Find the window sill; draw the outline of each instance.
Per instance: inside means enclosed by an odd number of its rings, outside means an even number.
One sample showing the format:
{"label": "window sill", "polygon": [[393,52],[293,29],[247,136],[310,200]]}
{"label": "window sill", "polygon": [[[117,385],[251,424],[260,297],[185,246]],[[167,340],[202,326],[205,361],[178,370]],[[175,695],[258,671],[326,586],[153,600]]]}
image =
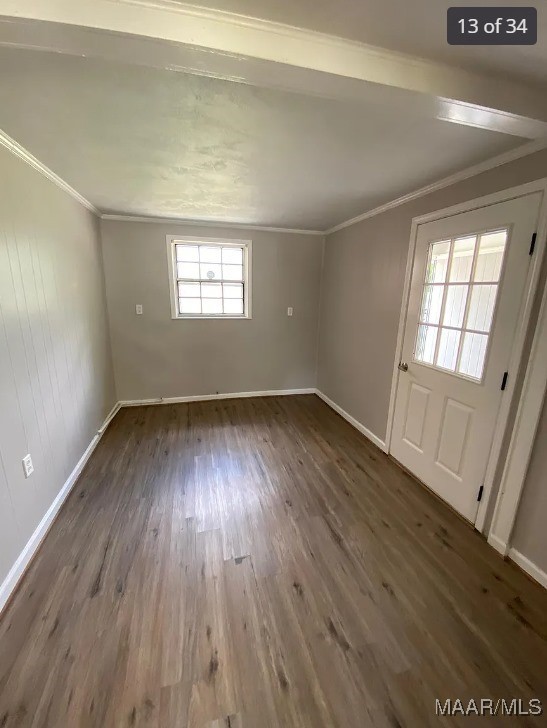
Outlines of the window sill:
{"label": "window sill", "polygon": [[200,321],[207,320],[213,320],[217,321],[222,320],[251,320],[253,316],[249,315],[236,316],[216,315],[179,315],[175,316],[171,316],[172,320],[196,320]]}

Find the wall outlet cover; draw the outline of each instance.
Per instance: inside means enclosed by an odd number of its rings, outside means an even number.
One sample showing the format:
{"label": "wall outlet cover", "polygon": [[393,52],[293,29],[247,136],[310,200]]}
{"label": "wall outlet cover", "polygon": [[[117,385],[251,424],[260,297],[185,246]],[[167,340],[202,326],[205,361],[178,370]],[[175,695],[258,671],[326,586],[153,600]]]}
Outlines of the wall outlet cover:
{"label": "wall outlet cover", "polygon": [[25,478],[28,478],[34,471],[31,455],[29,454],[24,457],[22,461],[24,473],[25,473]]}

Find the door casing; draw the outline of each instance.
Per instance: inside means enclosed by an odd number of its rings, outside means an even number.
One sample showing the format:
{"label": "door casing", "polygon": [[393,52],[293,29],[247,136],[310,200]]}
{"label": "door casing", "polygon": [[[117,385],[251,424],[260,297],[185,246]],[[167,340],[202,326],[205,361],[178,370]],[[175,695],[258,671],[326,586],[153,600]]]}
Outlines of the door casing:
{"label": "door casing", "polygon": [[413,218],[412,223],[397,341],[394,361],[386,438],[386,448],[390,453],[398,380],[400,373],[398,366],[401,358],[406,321],[418,228],[423,224],[538,192],[542,193],[535,249],[526,285],[525,296],[509,367],[510,377],[501,405],[494,433],[484,484],[484,488],[475,523],[475,528],[484,533],[487,525],[487,516],[494,487],[513,397],[518,379],[516,375],[520,369],[529,325],[545,252],[547,232],[547,177],[530,183],[507,189],[446,208]]}

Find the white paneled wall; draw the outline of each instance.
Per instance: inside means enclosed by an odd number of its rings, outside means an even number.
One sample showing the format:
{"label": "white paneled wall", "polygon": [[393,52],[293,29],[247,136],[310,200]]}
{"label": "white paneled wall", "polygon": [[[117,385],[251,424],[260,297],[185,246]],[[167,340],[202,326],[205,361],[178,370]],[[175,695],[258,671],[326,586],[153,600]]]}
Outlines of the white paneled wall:
{"label": "white paneled wall", "polygon": [[[106,317],[102,263],[98,221],[92,213],[24,162],[0,146],[0,580],[1,584],[96,433],[115,400],[110,348]],[[28,480],[24,477],[22,458],[31,453],[35,470]]]}

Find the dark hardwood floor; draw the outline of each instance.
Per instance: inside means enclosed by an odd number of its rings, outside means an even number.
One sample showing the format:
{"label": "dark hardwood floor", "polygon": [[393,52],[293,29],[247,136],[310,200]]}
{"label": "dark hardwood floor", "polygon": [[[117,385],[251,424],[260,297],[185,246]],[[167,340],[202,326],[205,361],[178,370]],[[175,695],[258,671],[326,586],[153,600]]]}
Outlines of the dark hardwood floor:
{"label": "dark hardwood floor", "polygon": [[0,726],[211,728],[349,728],[451,725],[546,725],[546,718],[437,718],[434,699],[541,698],[547,708],[547,593],[492,550],[481,537],[314,395],[142,407],[122,410],[109,427],[0,622]]}

